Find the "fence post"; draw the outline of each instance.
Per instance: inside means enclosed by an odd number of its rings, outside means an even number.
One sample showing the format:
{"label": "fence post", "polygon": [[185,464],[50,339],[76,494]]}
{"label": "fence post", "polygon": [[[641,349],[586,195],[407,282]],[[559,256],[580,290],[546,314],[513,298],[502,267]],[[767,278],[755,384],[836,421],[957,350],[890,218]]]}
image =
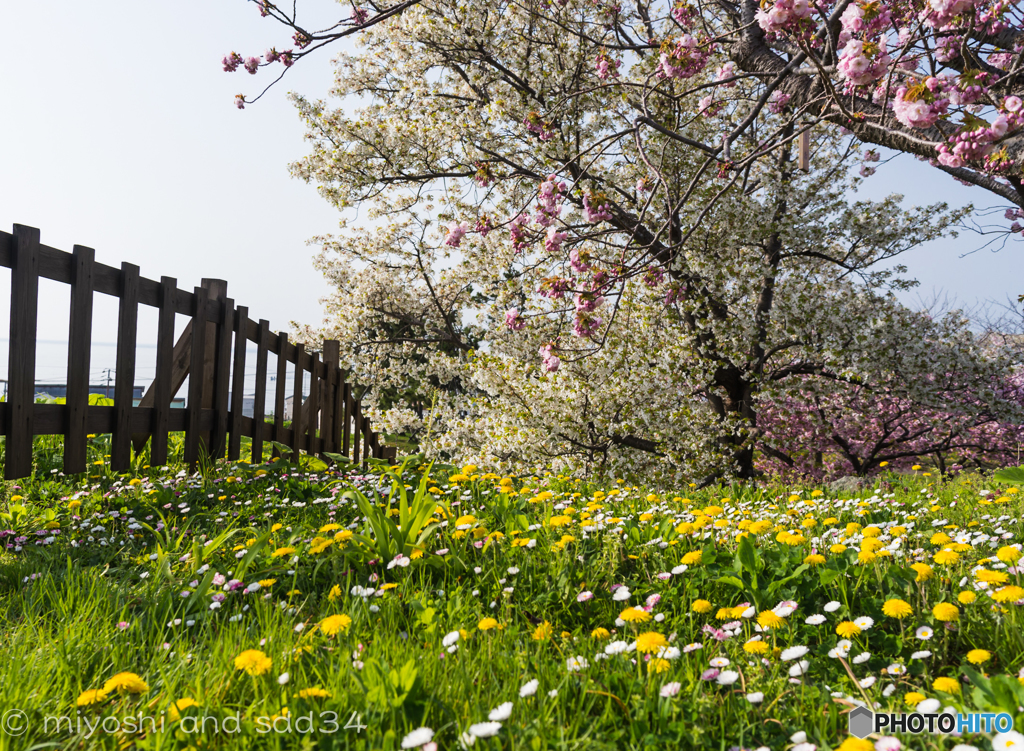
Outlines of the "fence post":
{"label": "fence post", "polygon": [[322,382],[320,377],[322,365],[320,361],[318,353],[314,352],[310,354],[310,393],[308,398],[307,427],[307,450],[309,454],[319,453],[320,439],[318,435],[320,403],[320,393]]}
{"label": "fence post", "polygon": [[[284,332],[279,332],[277,338],[278,346],[277,371],[275,385],[274,429],[273,440],[283,443],[285,397],[287,366],[288,334]],[[275,457],[279,455],[279,451],[275,447],[274,452]]]}
{"label": "fence post", "polygon": [[236,311],[234,358],[232,378],[230,433],[228,449],[228,460],[237,461],[240,457],[244,395],[244,386],[246,351],[248,339],[248,309],[244,306],[239,306]]}
{"label": "fence post", "polygon": [[68,363],[66,400],[67,420],[64,441],[64,471],[67,475],[86,472],[87,453],[89,380],[93,305],[93,268],[95,253],[93,249],[77,245],[73,247],[72,265]]}
{"label": "fence post", "polygon": [[338,451],[338,443],[337,439],[338,427],[335,417],[339,400],[338,368],[340,357],[340,343],[335,340],[325,340],[322,346],[325,374],[323,397],[322,401],[321,448],[321,453]]}
{"label": "fence post", "polygon": [[195,287],[193,295],[193,312],[187,412],[187,421],[184,452],[184,461],[194,470],[199,457],[199,447],[201,443],[200,431],[204,388],[203,378],[206,349],[208,289],[204,287]]}
{"label": "fence post", "polygon": [[251,463],[256,464],[263,462],[263,437],[265,430],[264,420],[265,416],[267,365],[267,355],[271,333],[268,320],[262,319],[258,323],[257,346],[256,382],[255,388],[252,431]]}
{"label": "fence post", "polygon": [[362,417],[360,401],[353,400],[353,406],[352,410],[353,420],[353,461],[358,465],[362,465],[362,460],[360,451],[361,445]]}
{"label": "fence post", "polygon": [[301,343],[295,343],[295,366],[293,382],[292,410],[291,421],[292,441],[291,446],[294,460],[298,462],[300,450],[304,448],[302,428],[302,401],[304,378],[303,364],[305,357],[304,348]]}
{"label": "fence post", "polygon": [[40,233],[38,229],[15,224],[13,230],[10,327],[5,465],[5,479],[15,479],[31,475],[33,463],[33,422],[38,293],[38,278]]}
{"label": "fence post", "polygon": [[[161,276],[158,298],[158,318],[156,364],[156,373],[151,387],[153,410],[150,463],[155,466],[167,464],[170,406],[172,398],[172,378],[177,280],[171,277]],[[140,450],[140,442],[136,441],[136,450]],[[140,406],[145,403],[146,393]]]}
{"label": "fence post", "polygon": [[216,352],[213,386],[214,427],[211,436],[211,456],[217,459],[223,458],[225,454],[228,426],[228,420],[232,335],[234,319],[234,301],[228,298],[223,301],[221,321],[217,325]]}
{"label": "fence post", "polygon": [[127,471],[131,465],[132,433],[131,428],[134,396],[139,288],[139,266],[122,262],[119,294],[120,298],[119,309],[114,397],[115,421],[111,442],[110,466],[113,471]]}
{"label": "fence post", "polygon": [[[353,402],[351,392],[351,385],[346,382],[343,386],[341,395],[343,415],[342,424],[342,439],[343,447],[341,453],[347,457],[350,456],[352,428],[353,408]],[[355,462],[355,455],[351,457]]]}
{"label": "fence post", "polygon": [[[202,410],[215,410],[219,340],[222,328],[226,324],[223,320],[223,311],[224,303],[227,299],[227,281],[219,279],[203,278],[200,285],[208,290],[206,337],[201,370],[190,369],[190,374],[201,374],[202,389],[201,396]],[[211,458],[215,457],[212,431],[202,430],[200,434],[200,443]],[[221,313],[221,322],[208,321],[215,316],[215,311]]]}

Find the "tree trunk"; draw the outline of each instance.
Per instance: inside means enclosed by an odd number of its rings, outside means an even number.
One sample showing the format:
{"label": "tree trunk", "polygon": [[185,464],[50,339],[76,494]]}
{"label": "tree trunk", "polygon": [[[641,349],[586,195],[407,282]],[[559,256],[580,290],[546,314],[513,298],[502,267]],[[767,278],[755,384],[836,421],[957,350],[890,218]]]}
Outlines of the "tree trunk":
{"label": "tree trunk", "polygon": [[755,477],[754,462],[754,438],[753,433],[756,426],[756,414],[753,403],[754,384],[735,365],[727,365],[717,369],[715,373],[715,386],[718,393],[710,394],[709,399],[722,421],[730,426],[727,434],[719,439],[723,449],[723,453],[731,458],[735,464],[735,475],[746,480]]}

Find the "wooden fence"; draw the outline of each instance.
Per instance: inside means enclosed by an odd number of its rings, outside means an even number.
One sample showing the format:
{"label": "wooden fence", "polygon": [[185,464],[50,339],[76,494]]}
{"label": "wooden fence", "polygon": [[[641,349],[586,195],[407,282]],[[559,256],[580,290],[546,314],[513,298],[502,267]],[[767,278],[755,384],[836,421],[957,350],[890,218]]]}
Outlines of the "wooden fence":
{"label": "wooden fence", "polygon": [[[251,462],[262,462],[266,441],[274,441],[311,454],[340,454],[359,464],[369,457],[394,458],[394,448],[382,446],[339,366],[339,342],[325,340],[320,353],[289,342],[287,333],[272,333],[268,320],[251,321],[247,308],[227,297],[227,282],[207,278],[191,292],[178,289],[174,278],[164,277],[158,282],[141,277],[138,266],[124,262],[119,269],[95,262],[93,249],[76,245],[71,254],[41,244],[39,229],[14,224],[13,233],[0,232],[0,265],[11,269],[10,345],[7,401],[0,404],[0,434],[6,436],[4,478],[18,479],[32,474],[34,435],[64,435],[64,473],[85,472],[88,434],[111,433],[110,465],[115,472],[130,469],[132,448],[138,451],[151,439],[151,465],[166,465],[169,432],[185,431],[184,460],[193,466],[203,449],[213,458],[239,459],[242,435],[252,438]],[[40,277],[71,285],[66,404],[35,404],[36,333]],[[113,406],[90,405],[88,390],[94,292],[119,298]],[[133,406],[139,304],[158,309],[156,376],[138,406]],[[243,415],[243,391],[248,341],[256,344],[256,384],[252,418]],[[278,356],[272,422],[267,421],[268,352]],[[288,362],[293,364],[291,426],[284,425]],[[186,408],[170,408],[171,400],[190,373]],[[191,318],[178,341],[174,341],[175,315]],[[309,397],[303,402],[304,373],[311,373]]]}

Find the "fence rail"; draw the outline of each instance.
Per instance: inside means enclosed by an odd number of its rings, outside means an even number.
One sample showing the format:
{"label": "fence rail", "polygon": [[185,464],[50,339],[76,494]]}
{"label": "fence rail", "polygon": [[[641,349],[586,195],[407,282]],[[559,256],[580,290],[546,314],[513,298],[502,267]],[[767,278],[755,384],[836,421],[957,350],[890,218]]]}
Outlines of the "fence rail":
{"label": "fence rail", "polygon": [[[151,465],[166,465],[169,432],[185,431],[184,460],[195,465],[203,449],[213,458],[240,459],[242,436],[252,438],[251,461],[261,462],[266,442],[274,441],[313,455],[340,454],[359,464],[369,457],[394,458],[394,448],[382,446],[340,366],[339,342],[324,340],[321,351],[307,351],[301,343],[289,343],[287,333],[272,333],[268,320],[252,321],[245,306],[236,307],[223,280],[205,279],[191,292],[179,289],[175,278],[161,277],[159,282],[141,277],[139,266],[124,262],[119,269],[96,262],[93,249],[76,244],[71,254],[41,244],[39,229],[14,224],[13,233],[0,232],[0,266],[12,269],[7,402],[0,404],[0,434],[6,436],[4,478],[17,479],[32,474],[32,441],[36,435],[64,435],[64,473],[85,472],[87,436],[94,433],[111,433],[110,465],[116,472],[130,469],[132,450],[141,451],[150,439]],[[71,286],[66,404],[35,404],[35,359],[40,277]],[[94,292],[119,298],[113,406],[90,405],[88,389]],[[158,309],[156,376],[137,407],[133,405],[139,305]],[[243,390],[248,341],[256,345],[256,386],[252,418],[243,415]],[[266,422],[268,354],[278,356],[272,422]],[[283,425],[288,362],[293,364],[291,426]],[[171,400],[190,373],[186,408],[171,408]],[[178,341],[173,341],[177,314],[190,319]],[[310,395],[303,401],[305,374],[310,373]]]}

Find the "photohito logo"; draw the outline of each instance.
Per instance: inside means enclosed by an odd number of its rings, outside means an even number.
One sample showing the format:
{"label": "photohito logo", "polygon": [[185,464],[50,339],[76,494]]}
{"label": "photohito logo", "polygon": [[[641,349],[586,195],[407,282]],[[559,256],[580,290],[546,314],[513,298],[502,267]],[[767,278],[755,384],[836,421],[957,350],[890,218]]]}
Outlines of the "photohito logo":
{"label": "photohito logo", "polygon": [[917,734],[925,732],[936,734],[995,732],[1008,732],[1013,726],[1013,718],[1007,713],[978,713],[964,714],[942,713],[875,713],[864,707],[857,707],[848,714],[848,729],[851,735],[863,739],[872,733],[885,733],[890,734],[899,732]]}

